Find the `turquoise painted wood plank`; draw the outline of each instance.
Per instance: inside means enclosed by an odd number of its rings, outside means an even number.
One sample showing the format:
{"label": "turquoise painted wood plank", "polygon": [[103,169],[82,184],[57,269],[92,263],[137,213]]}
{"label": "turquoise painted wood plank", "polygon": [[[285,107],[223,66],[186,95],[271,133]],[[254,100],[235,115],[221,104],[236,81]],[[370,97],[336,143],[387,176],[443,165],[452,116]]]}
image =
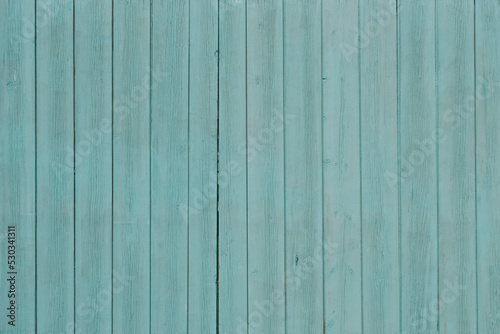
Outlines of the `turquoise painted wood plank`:
{"label": "turquoise painted wood plank", "polygon": [[82,333],[110,333],[112,322],[112,203],[112,22],[112,1],[91,0],[83,2],[75,2],[75,151],[76,156],[75,177],[75,328]]}
{"label": "turquoise painted wood plank", "polygon": [[284,129],[285,121],[283,107],[283,12],[282,3],[262,0],[248,0],[247,5],[247,144],[245,150],[247,158],[248,190],[248,333],[285,333],[285,266],[284,183]]}
{"label": "turquoise painted wood plank", "polygon": [[476,89],[475,93],[476,101],[476,145],[477,229],[477,245],[478,325],[477,332],[491,334],[500,332],[500,292],[498,288],[500,284],[500,249],[498,241],[500,237],[500,208],[498,204],[500,200],[500,149],[497,145],[500,141],[500,116],[497,109],[500,104],[499,86],[500,80],[500,70],[498,63],[500,52],[498,41],[500,34],[500,6],[494,2],[481,0],[476,2],[475,35]]}
{"label": "turquoise painted wood plank", "polygon": [[[37,169],[37,252],[36,256],[37,268],[36,297],[37,313],[37,331],[41,333],[72,331],[74,320],[74,193],[74,119],[73,4],[73,0],[58,1],[56,9],[49,11],[38,1],[36,8],[36,17],[44,17],[36,27],[36,97]],[[59,167],[63,164],[69,165],[69,172],[64,168]]]}
{"label": "turquoise painted wood plank", "polygon": [[[476,233],[475,210],[475,146],[474,95],[474,2],[463,2],[445,1],[437,4],[437,54],[438,70],[437,74],[439,126],[446,138],[440,143],[438,160],[439,170],[438,220],[439,224],[439,288],[441,303],[439,307],[439,333],[476,333],[476,246],[475,239]],[[452,285],[455,299],[450,297],[450,286]]]}
{"label": "turquoise painted wood plank", "polygon": [[[0,305],[5,314],[0,325],[0,333],[30,333],[35,331],[35,306],[33,302],[35,298],[35,97],[35,62],[34,31],[32,26],[28,26],[26,22],[34,22],[35,8],[33,4],[27,1],[1,1],[0,6],[0,74],[0,219],[0,266],[3,278],[0,282],[0,290],[2,294]],[[10,291],[7,270],[17,273],[15,298]],[[15,319],[6,317],[11,300],[15,301]],[[15,226],[15,233],[8,235],[8,226]],[[14,250],[15,245],[15,258],[9,258],[9,253]],[[9,237],[15,237],[14,242]]]}
{"label": "turquoise painted wood plank", "polygon": [[118,287],[116,271],[124,273],[130,280],[120,292],[113,295],[113,333],[147,333],[150,329],[150,116],[150,94],[149,85],[151,77],[150,68],[150,2],[145,0],[134,0],[125,2],[114,2],[113,25],[113,182],[113,271],[113,288]]}
{"label": "turquoise painted wood plank", "polygon": [[435,55],[435,21],[436,17],[434,1],[414,2],[416,1],[401,1],[401,9],[398,13],[398,74],[400,153],[400,166],[398,171],[389,182],[397,188],[398,175],[400,179],[401,221],[401,325],[403,333],[435,333],[438,329],[438,316],[431,311],[430,307],[438,298],[437,233],[437,143],[439,136],[436,132],[437,125]]}
{"label": "turquoise painted wood plank", "polygon": [[323,233],[322,198],[322,106],[321,39],[321,0],[302,2],[287,2],[284,6],[284,116],[289,122],[284,125],[285,143],[285,183],[286,259],[285,268],[292,274],[286,278],[286,333],[321,333],[324,327],[323,310],[323,249],[322,245]]}
{"label": "turquoise painted wood plank", "polygon": [[153,70],[151,100],[152,119],[151,126],[151,307],[151,333],[161,333],[167,331],[174,333],[187,333],[187,316],[188,286],[187,282],[188,266],[188,228],[187,213],[188,191],[188,97],[189,1],[155,1],[152,5],[152,64]]}
{"label": "turquoise painted wood plank", "polygon": [[246,154],[239,149],[246,147],[246,1],[230,0],[219,1],[219,185],[219,315],[219,333],[235,334],[247,333],[247,192]]}
{"label": "turquoise painted wood plank", "polygon": [[188,333],[216,333],[217,327],[217,253],[218,249],[217,245],[218,233],[217,208],[218,120],[218,1],[213,0],[209,1],[191,0],[190,5],[189,114],[189,207],[197,208],[189,211],[189,224],[188,325]]}
{"label": "turquoise painted wood plank", "polygon": [[[391,170],[397,170],[398,164],[397,83],[396,2],[391,0],[384,1],[362,1],[360,9],[359,36],[360,56],[361,157],[362,223],[363,307],[363,331],[367,333],[397,333],[400,329],[400,316],[399,245],[398,192],[386,181],[385,172]],[[388,17],[383,25],[374,18],[374,14],[382,11],[387,12]]]}
{"label": "turquoise painted wood plank", "polygon": [[360,167],[359,99],[359,52],[355,45],[355,33],[353,29],[358,27],[359,2],[351,1],[323,0],[323,43],[323,166],[324,222],[324,307],[325,333],[362,333],[361,262]]}

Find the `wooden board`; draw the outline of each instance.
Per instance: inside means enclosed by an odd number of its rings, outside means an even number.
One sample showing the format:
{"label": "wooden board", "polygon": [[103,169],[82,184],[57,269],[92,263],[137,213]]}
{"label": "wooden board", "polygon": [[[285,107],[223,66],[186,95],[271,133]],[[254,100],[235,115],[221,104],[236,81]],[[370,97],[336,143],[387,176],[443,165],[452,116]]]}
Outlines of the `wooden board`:
{"label": "wooden board", "polygon": [[[284,130],[285,122],[283,104],[283,8],[281,2],[248,0],[247,5],[247,141],[245,146],[239,148],[247,157],[248,187],[248,333],[285,333],[285,254],[284,153]],[[246,332],[238,329],[241,334]]]}
{"label": "wooden board", "polygon": [[[2,278],[0,282],[0,289],[3,297],[0,301],[1,310],[5,310],[5,315],[0,323],[0,332],[6,333],[12,332],[14,328],[21,333],[34,333],[35,329],[35,265],[36,240],[35,235],[36,178],[35,95],[35,46],[34,41],[35,33],[33,24],[35,16],[35,6],[25,1],[10,2],[4,1],[0,3],[1,22],[0,27],[0,83],[0,238],[0,265],[2,269]],[[16,293],[11,293],[10,275],[6,272],[16,272]],[[16,313],[15,318],[8,317],[11,299],[16,302]],[[14,234],[9,234],[9,226],[15,226]]]}
{"label": "wooden board", "polygon": [[474,45],[474,6],[472,2],[457,3],[450,1],[438,3],[437,10],[437,90],[439,125],[444,137],[439,146],[438,163],[439,187],[438,191],[439,257],[438,261],[440,302],[439,306],[439,333],[477,333],[476,294],[476,229],[475,206],[475,138]]}
{"label": "wooden board", "polygon": [[188,286],[187,282],[188,266],[188,222],[187,218],[188,188],[188,97],[189,3],[176,1],[164,1],[152,3],[152,37],[151,44],[152,55],[151,64],[155,74],[152,78],[151,95],[151,253],[151,333],[160,333],[166,328],[175,333],[182,333],[187,331],[187,318]]}
{"label": "wooden board", "polygon": [[246,153],[240,151],[241,146],[246,147],[247,138],[246,63],[246,1],[227,0],[219,2],[219,154],[219,205],[218,209],[219,229],[219,254],[218,258],[219,268],[219,319],[218,326],[220,333],[246,333],[247,313],[247,250],[247,184]]}
{"label": "wooden board", "polygon": [[[112,331],[121,333],[128,332],[134,333],[149,332],[150,324],[150,232],[150,128],[151,116],[149,83],[153,75],[150,60],[150,1],[135,0],[124,2],[114,2],[113,13],[113,244],[113,288],[117,290],[113,297]],[[127,278],[124,282],[118,278],[117,272]],[[131,52],[132,48],[141,52]]]}
{"label": "wooden board", "polygon": [[218,194],[218,118],[218,2],[213,0],[209,1],[193,0],[190,4],[190,13],[189,42],[190,46],[189,65],[189,207],[194,209],[189,211],[188,228],[188,243],[189,247],[188,264],[188,332],[193,333],[204,333],[211,334],[217,332],[217,316],[218,270],[217,266],[218,238],[217,200]]}
{"label": "wooden board", "polygon": [[321,1],[284,3],[284,88],[285,204],[285,235],[286,301],[286,333],[322,332],[323,328],[323,255],[322,172],[322,126],[321,19]]}
{"label": "wooden board", "polygon": [[[362,1],[360,9],[359,34],[360,58],[360,112],[361,156],[360,160],[361,178],[362,267],[363,273],[362,293],[363,297],[363,333],[397,333],[400,329],[400,296],[399,197],[398,190],[386,180],[386,172],[398,170],[398,155],[397,60],[396,3],[391,1]],[[381,24],[374,20],[373,13],[384,10],[387,23]]]}
{"label": "wooden board", "polygon": [[323,63],[322,75],[323,89],[323,208],[324,230],[324,311],[325,333],[362,333],[362,281],[361,258],[361,214],[360,155],[359,52],[355,52],[353,45],[356,37],[352,27],[358,27],[359,4],[355,2],[333,1],[323,1],[322,17],[323,27],[322,31]]}
{"label": "wooden board", "polygon": [[438,208],[437,195],[437,159],[438,147],[436,95],[436,53],[435,23],[436,15],[434,2],[428,1],[420,2],[402,1],[398,14],[398,42],[399,148],[399,159],[400,163],[398,173],[400,188],[401,278],[401,328],[403,333],[414,333],[420,331],[432,333],[438,330],[438,317],[429,308],[438,298],[438,275],[437,256],[438,244],[437,235],[438,227],[437,212]]}
{"label": "wooden board", "polygon": [[113,296],[112,281],[112,172],[112,1],[94,1],[75,2],[75,150],[79,160],[75,167],[75,326],[78,331],[90,333],[110,332],[112,325],[112,300]]}
{"label": "wooden board", "polygon": [[498,241],[500,237],[500,208],[498,204],[500,199],[499,187],[500,183],[500,151],[498,145],[500,138],[500,116],[498,112],[500,81],[500,70],[498,66],[500,51],[497,41],[500,30],[500,7],[495,2],[477,1],[475,17],[475,56],[476,62],[475,69],[476,125],[476,169],[477,257],[477,310],[478,333],[495,333],[500,331],[500,295],[497,290],[500,283],[500,250]]}
{"label": "wooden board", "polygon": [[41,3],[37,2],[36,12],[37,18],[36,35],[36,159],[36,173],[37,177],[36,190],[37,201],[36,242],[36,332],[65,331],[73,329],[75,317],[75,241],[74,168],[76,164],[74,126],[74,78],[73,1],[67,0],[58,2],[58,6],[51,11],[43,7]]}

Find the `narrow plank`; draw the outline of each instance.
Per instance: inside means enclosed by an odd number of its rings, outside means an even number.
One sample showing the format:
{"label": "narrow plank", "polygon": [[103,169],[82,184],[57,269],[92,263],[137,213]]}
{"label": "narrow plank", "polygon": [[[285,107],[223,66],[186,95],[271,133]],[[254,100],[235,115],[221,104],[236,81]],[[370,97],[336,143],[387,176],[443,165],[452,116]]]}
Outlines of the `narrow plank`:
{"label": "narrow plank", "polygon": [[71,331],[74,326],[74,184],[73,163],[76,159],[74,152],[74,102],[73,23],[73,0],[57,1],[52,9],[48,8],[41,2],[36,3],[37,26],[36,31],[36,86],[37,168],[37,290],[37,331],[41,333]]}
{"label": "narrow plank", "polygon": [[398,43],[399,83],[398,87],[400,99],[399,105],[400,125],[400,169],[397,174],[401,177],[401,281],[402,286],[401,299],[402,333],[436,332],[438,327],[438,316],[430,311],[430,306],[438,298],[437,233],[437,141],[436,129],[437,125],[435,57],[435,1],[426,1],[418,2],[407,0],[401,2],[401,9],[398,13]]}
{"label": "narrow plank", "polygon": [[114,2],[113,37],[113,166],[113,288],[119,289],[120,285],[116,271],[124,274],[127,278],[127,285],[113,296],[113,332],[120,333],[130,332],[137,333],[148,333],[150,328],[150,167],[150,80],[153,75],[150,71],[150,1],[142,0],[135,0],[124,2]]}
{"label": "narrow plank", "polygon": [[219,281],[219,333],[246,333],[247,313],[247,216],[246,155],[238,150],[241,146],[246,147],[246,0],[224,0],[219,3],[219,138]]}
{"label": "narrow plank", "polygon": [[286,279],[286,333],[323,332],[323,256],[322,177],[322,130],[321,17],[321,0],[300,2],[296,1],[285,3],[284,12],[284,93],[284,116],[289,122],[285,124],[285,156],[286,258],[286,267],[292,276]]}
{"label": "narrow plank", "polygon": [[[397,123],[397,73],[396,2],[392,0],[361,2],[359,27],[360,64],[361,80],[360,84],[361,126],[362,210],[363,284],[363,331],[367,333],[398,333],[400,328],[399,260],[398,198],[398,191],[387,182],[385,175],[387,171],[396,171],[398,166]],[[383,11],[385,18],[377,17]]]}
{"label": "narrow plank", "polygon": [[439,305],[439,333],[476,333],[476,246],[475,239],[476,233],[475,210],[475,139],[474,104],[474,2],[464,2],[444,1],[438,3],[437,28],[438,98],[439,127],[442,131],[444,138],[439,145],[438,163],[439,167],[439,206],[438,210],[439,232],[439,292],[441,301]]}
{"label": "narrow plank", "polygon": [[284,203],[284,149],[283,134],[285,122],[283,104],[283,10],[281,1],[249,0],[247,4],[247,146],[240,149],[247,155],[248,196],[248,333],[285,333],[285,259],[284,250],[285,246]]}
{"label": "narrow plank", "polygon": [[353,28],[358,26],[358,15],[359,7],[357,1],[323,0],[323,9],[323,135],[324,219],[324,257],[325,333],[362,333],[361,264],[360,168],[359,97],[359,53],[355,44],[357,38]]}
{"label": "narrow plank", "polygon": [[[2,291],[1,308],[7,314],[11,299],[15,301],[15,321],[9,324],[13,319],[4,316],[0,324],[0,333],[34,333],[35,327],[35,237],[35,65],[34,31],[32,25],[28,31],[28,22],[34,23],[35,6],[27,1],[1,1],[0,6],[0,60],[0,141],[0,262],[3,278],[0,282],[0,291]],[[17,272],[15,298],[11,294],[8,271]],[[9,258],[9,241],[9,237],[15,237],[15,258]],[[15,234],[8,235],[8,226],[15,226]]]}
{"label": "narrow plank", "polygon": [[161,71],[162,75],[158,77],[153,76],[151,108],[152,112],[151,135],[151,333],[163,333],[166,329],[173,333],[185,333],[187,326],[187,314],[188,232],[187,211],[185,207],[188,202],[188,85],[189,1],[159,1],[152,4],[152,62],[153,70]]}
{"label": "narrow plank", "polygon": [[76,208],[75,225],[75,330],[85,333],[111,333],[112,298],[113,294],[112,285],[112,112],[112,1],[90,0],[83,2],[75,2],[75,149],[78,160],[75,167],[75,204]]}
{"label": "narrow plank", "polygon": [[478,327],[477,332],[491,334],[500,332],[500,294],[498,288],[500,284],[500,247],[498,243],[500,239],[500,206],[500,194],[498,190],[500,185],[500,149],[498,145],[500,141],[500,116],[497,111],[500,103],[499,87],[500,79],[500,69],[498,65],[500,50],[498,43],[498,37],[500,33],[500,6],[494,2],[481,0],[476,2],[476,16],[475,20],[476,28],[475,38],[476,80],[476,154],[477,163],[476,167],[477,207],[477,243]]}
{"label": "narrow plank", "polygon": [[218,237],[217,214],[217,198],[218,192],[217,177],[218,149],[217,145],[218,135],[218,1],[214,0],[209,1],[194,0],[190,1],[190,36],[189,111],[189,207],[194,209],[189,211],[189,242],[188,333],[216,333],[217,321],[217,241]]}

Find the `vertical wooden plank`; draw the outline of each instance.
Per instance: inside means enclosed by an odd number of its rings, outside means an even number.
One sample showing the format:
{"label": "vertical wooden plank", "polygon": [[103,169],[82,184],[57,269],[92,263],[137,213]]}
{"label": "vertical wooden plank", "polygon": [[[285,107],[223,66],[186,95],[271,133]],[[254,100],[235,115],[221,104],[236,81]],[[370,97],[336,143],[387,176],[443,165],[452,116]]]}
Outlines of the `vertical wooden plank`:
{"label": "vertical wooden plank", "polygon": [[[360,63],[361,81],[360,85],[361,123],[362,213],[363,279],[363,331],[367,333],[397,333],[400,328],[399,262],[398,235],[398,192],[386,181],[385,171],[398,169],[397,93],[396,2],[392,0],[383,1],[362,1],[360,11],[359,46],[363,45],[360,51]],[[382,11],[386,14],[384,25],[378,16]]]}
{"label": "vertical wooden plank", "polygon": [[290,120],[285,126],[285,153],[286,267],[293,277],[286,277],[286,333],[323,332],[323,252],[322,241],[323,237],[322,196],[322,142],[321,39],[321,0],[301,2],[296,1],[285,2],[284,9],[284,93],[284,117]]}
{"label": "vertical wooden plank", "polygon": [[190,54],[189,93],[189,206],[195,209],[189,211],[189,244],[188,333],[216,333],[217,301],[217,240],[218,236],[217,215],[217,198],[218,192],[217,177],[218,149],[217,145],[218,135],[218,1],[214,0],[209,1],[194,0],[190,1]]}
{"label": "vertical wooden plank", "polygon": [[189,1],[155,1],[152,5],[152,67],[164,73],[161,77],[152,77],[151,168],[151,313],[151,333],[159,333],[167,331],[174,333],[185,333],[187,326],[187,314],[188,232],[187,211],[185,207],[188,202],[188,81]]}
{"label": "vertical wooden plank", "polygon": [[359,66],[354,29],[358,26],[358,1],[323,0],[323,132],[324,222],[324,255],[325,333],[362,333],[361,266],[360,166],[359,101]]}
{"label": "vertical wooden plank", "polygon": [[476,153],[477,163],[476,167],[477,207],[477,249],[478,321],[477,333],[486,333],[491,334],[500,332],[500,247],[498,241],[500,237],[500,194],[498,190],[500,185],[500,148],[498,144],[500,140],[500,116],[498,112],[500,101],[499,89],[500,73],[498,62],[500,55],[500,47],[497,40],[500,35],[500,7],[498,3],[484,0],[476,1],[475,35],[476,83]]}
{"label": "vertical wooden plank", "polygon": [[[476,333],[476,251],[475,237],[476,233],[475,212],[475,131],[474,112],[475,108],[474,89],[474,3],[470,1],[462,2],[445,1],[438,3],[437,28],[438,98],[439,127],[446,138],[439,144],[439,206],[438,210],[439,228],[439,290],[441,299],[449,298],[450,302],[441,302],[439,306],[439,333]],[[451,301],[450,287],[456,297]]]}
{"label": "vertical wooden plank", "polygon": [[219,3],[219,138],[219,293],[219,333],[246,333],[247,313],[247,191],[246,155],[238,150],[241,146],[246,147],[246,0],[224,0]]}
{"label": "vertical wooden plank", "polygon": [[400,124],[400,169],[397,174],[401,177],[401,272],[402,296],[401,309],[403,333],[435,332],[438,330],[437,315],[429,313],[429,306],[438,299],[437,281],[437,164],[437,133],[435,71],[435,1],[416,2],[409,0],[401,1],[401,9],[398,16],[398,45],[399,83],[398,90],[400,98],[399,106]]}
{"label": "vertical wooden plank", "polygon": [[75,204],[76,208],[75,225],[75,328],[83,333],[98,333],[111,332],[112,266],[112,93],[112,1],[90,0],[82,2],[75,2],[75,152],[77,156],[75,179]]}
{"label": "vertical wooden plank", "polygon": [[140,333],[149,332],[150,326],[150,155],[150,94],[149,85],[151,77],[150,70],[150,1],[144,0],[114,1],[113,93],[113,209],[113,270],[124,272],[133,277],[126,288],[113,296],[113,332],[122,333],[127,332]]}
{"label": "vertical wooden plank", "polygon": [[[36,46],[37,170],[37,306],[37,329],[40,333],[71,330],[74,319],[74,169],[74,98],[73,27],[73,0],[57,1],[52,9],[41,2],[37,2],[36,13],[37,17]],[[70,169],[59,168],[65,164]]]}
{"label": "vertical wooden plank", "polygon": [[272,2],[264,0],[249,0],[247,6],[247,145],[241,149],[247,155],[248,177],[248,327],[248,333],[285,333],[285,320],[284,249],[285,245],[284,234],[284,158],[283,129],[286,121],[283,114],[283,10],[281,1]]}
{"label": "vertical wooden plank", "polygon": [[[10,314],[11,300],[15,301],[15,319],[4,316],[0,324],[0,333],[29,333],[35,330],[35,236],[35,55],[33,26],[28,26],[26,22],[35,22],[35,6],[27,1],[1,1],[0,6],[0,88],[0,243],[0,268],[3,278],[0,282],[0,290],[2,294],[0,305],[5,314]],[[10,291],[10,282],[6,280],[11,276],[6,272],[16,272],[16,290],[14,297]],[[8,226],[15,226],[15,233],[8,235]],[[9,255],[9,246],[15,246],[15,255]],[[10,247],[11,253],[14,248]]]}

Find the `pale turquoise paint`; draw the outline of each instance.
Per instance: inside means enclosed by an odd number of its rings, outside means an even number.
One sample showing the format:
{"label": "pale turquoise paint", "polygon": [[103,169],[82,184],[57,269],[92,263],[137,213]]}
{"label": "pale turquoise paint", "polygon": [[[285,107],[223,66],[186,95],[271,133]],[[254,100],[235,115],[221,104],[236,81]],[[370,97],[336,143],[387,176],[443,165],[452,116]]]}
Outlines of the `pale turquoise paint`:
{"label": "pale turquoise paint", "polygon": [[443,303],[439,319],[439,333],[476,333],[477,328],[476,243],[475,180],[475,128],[474,105],[467,107],[467,99],[474,101],[475,92],[474,55],[474,2],[462,2],[446,1],[438,2],[436,35],[437,49],[437,90],[439,126],[447,138],[439,145],[438,164],[438,231],[439,250],[438,267],[439,271],[438,282],[440,297],[444,299],[444,289],[455,283],[465,287],[455,292],[455,299],[449,303]]}
{"label": "pale turquoise paint", "polygon": [[217,1],[193,0],[190,2],[189,43],[189,135],[188,139],[189,149],[188,182],[189,206],[200,208],[194,211],[190,209],[188,225],[188,332],[193,333],[203,333],[212,334],[217,332],[217,253],[218,249],[217,234],[217,174],[218,158],[217,154],[218,130],[217,122],[218,114],[218,10]]}
{"label": "pale turquoise paint", "polygon": [[[75,150],[79,160],[75,167],[75,329],[85,333],[102,333],[111,331],[112,323],[112,310],[111,299],[113,294],[112,277],[112,172],[112,60],[112,1],[93,0],[75,3]],[[92,298],[99,307],[97,311],[93,305]]]}
{"label": "pale turquoise paint", "polygon": [[[412,1],[402,1],[398,17],[398,68],[399,152],[401,177],[400,184],[400,214],[401,274],[401,326],[403,333],[415,333],[421,330],[431,333],[438,328],[438,318],[427,311],[438,297],[437,233],[438,229],[437,222],[437,147],[435,134],[437,125],[436,90],[436,54],[435,31],[436,13],[433,0],[419,3]],[[426,312],[426,317],[422,317],[422,312]]]}
{"label": "pale turquoise paint", "polygon": [[246,153],[240,149],[246,147],[247,126],[246,73],[246,11],[247,1],[226,0],[220,2],[219,13],[219,148],[220,155],[219,159],[219,273],[219,333],[246,333],[247,309],[247,184]]}
{"label": "pale turquoise paint", "polygon": [[58,9],[50,14],[41,7],[41,3],[37,1],[36,14],[45,17],[46,21],[41,21],[36,28],[36,137],[37,144],[36,167],[37,178],[36,185],[37,207],[36,292],[36,330],[40,333],[69,330],[74,322],[75,268],[74,264],[75,250],[75,228],[74,174],[70,172],[63,172],[54,166],[54,162],[67,161],[70,167],[73,155],[67,151],[74,146],[74,62],[73,41],[73,0],[58,1]]}
{"label": "pale turquoise paint", "polygon": [[370,44],[360,49],[360,135],[361,155],[360,159],[361,179],[362,266],[363,333],[397,333],[400,328],[400,274],[399,269],[400,261],[399,240],[398,193],[385,179],[385,171],[398,171],[398,130],[397,85],[398,81],[397,42],[397,23],[393,15],[384,28],[380,27],[379,36],[371,39],[365,34],[367,22],[374,22],[373,13],[382,8],[393,14],[397,11],[395,1],[387,0],[383,1],[360,1],[360,28],[363,32],[362,37],[363,45]]}
{"label": "pale turquoise paint", "polygon": [[[285,251],[284,160],[284,132],[283,107],[283,8],[281,2],[248,0],[247,5],[247,155],[248,237],[248,334],[269,333],[285,333]],[[264,131],[269,132],[272,125],[275,130],[271,130],[271,138],[267,144],[257,139]],[[257,308],[263,303],[272,304],[273,310],[265,315]],[[238,334],[246,332],[240,330]]]}
{"label": "pale turquoise paint", "polygon": [[[150,2],[143,0],[114,1],[113,10],[113,190],[113,269],[132,277],[125,288],[113,295],[113,316],[112,323],[113,333],[148,333],[150,328],[150,225],[150,101],[150,92],[143,87],[150,82]],[[113,288],[118,287],[116,273],[113,273]]]}
{"label": "pale turquoise paint", "polygon": [[[280,1],[254,0],[53,1],[49,3],[5,0],[0,5],[0,215],[2,236],[9,225],[17,225],[17,327],[8,327],[5,315],[0,323],[1,333],[331,333],[497,333],[500,329],[498,229],[500,191],[498,91],[498,46],[500,5],[493,1],[409,1],[340,0]],[[6,238],[0,239],[0,306],[6,311]],[[37,21],[36,37],[30,23]]]}
{"label": "pale turquoise paint", "polygon": [[152,78],[151,107],[151,288],[151,333],[162,333],[167,329],[173,333],[185,333],[187,329],[188,303],[188,230],[186,206],[188,202],[188,124],[189,108],[188,102],[189,64],[189,2],[170,0],[152,3],[152,67],[166,73],[159,76],[155,73]]}
{"label": "pale turquoise paint", "polygon": [[0,166],[0,257],[1,277],[0,282],[2,318],[0,329],[1,333],[13,332],[6,316],[9,301],[7,297],[10,286],[6,277],[8,261],[8,238],[7,229],[9,225],[16,225],[16,249],[15,270],[17,274],[17,291],[16,298],[17,310],[16,327],[19,333],[29,333],[34,331],[35,327],[35,257],[35,154],[36,149],[35,126],[35,59],[34,30],[23,29],[21,17],[33,23],[35,14],[35,6],[27,1],[0,1]]}

